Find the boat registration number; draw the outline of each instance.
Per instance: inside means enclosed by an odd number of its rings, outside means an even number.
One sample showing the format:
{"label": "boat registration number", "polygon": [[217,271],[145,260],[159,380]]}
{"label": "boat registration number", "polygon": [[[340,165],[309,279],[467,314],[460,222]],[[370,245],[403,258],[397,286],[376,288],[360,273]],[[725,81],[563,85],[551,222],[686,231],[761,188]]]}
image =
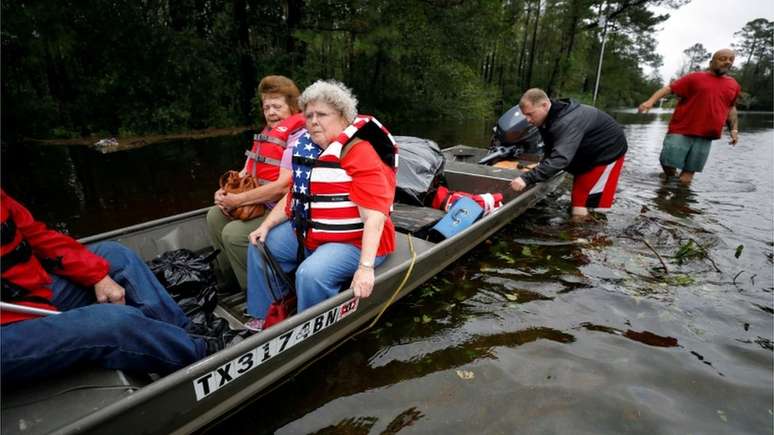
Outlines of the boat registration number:
{"label": "boat registration number", "polygon": [[193,384],[197,402],[203,399],[229,384],[256,367],[343,319],[356,310],[358,306],[358,298],[353,298],[278,336],[203,375],[194,380]]}

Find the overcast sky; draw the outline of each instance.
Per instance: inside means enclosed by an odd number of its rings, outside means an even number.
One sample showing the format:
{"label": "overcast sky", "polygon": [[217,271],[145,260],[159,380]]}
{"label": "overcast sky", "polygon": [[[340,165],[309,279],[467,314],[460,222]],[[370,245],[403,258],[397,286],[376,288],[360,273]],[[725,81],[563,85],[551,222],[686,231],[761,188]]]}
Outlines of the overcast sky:
{"label": "overcast sky", "polygon": [[774,1],[770,0],[692,0],[690,3],[678,9],[653,9],[659,13],[669,13],[670,18],[659,26],[655,37],[658,42],[657,51],[662,55],[664,64],[659,70],[659,74],[665,82],[674,76],[684,62],[683,51],[697,42],[703,44],[708,51],[713,52],[721,48],[729,47],[734,40],[734,33],[740,30],[748,22],[760,17],[774,22]]}

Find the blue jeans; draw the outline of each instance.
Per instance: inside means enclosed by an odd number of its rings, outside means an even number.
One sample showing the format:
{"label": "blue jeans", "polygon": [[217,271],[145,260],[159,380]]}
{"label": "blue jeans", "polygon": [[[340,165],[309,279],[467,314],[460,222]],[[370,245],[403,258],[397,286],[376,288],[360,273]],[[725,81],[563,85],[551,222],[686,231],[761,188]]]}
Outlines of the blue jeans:
{"label": "blue jeans", "polygon": [[1,365],[3,382],[18,383],[55,374],[71,367],[88,364],[98,364],[106,368],[167,374],[206,356],[206,344],[203,339],[190,337],[185,329],[189,320],[148,268],[133,251],[115,242],[102,242],[89,249],[110,262],[109,276],[125,289],[126,305],[97,304],[93,288],[81,287],[63,278],[52,275],[53,304],[63,313],[13,323],[2,327]]}
{"label": "blue jeans", "polygon": [[[298,242],[290,222],[286,221],[272,229],[267,236],[266,246],[282,269],[288,274],[298,267],[295,273],[295,280],[298,302],[297,310],[300,312],[337,294],[345,286],[349,285],[359,265],[361,251],[358,247],[347,243],[325,243],[313,251],[305,248],[306,257],[300,265],[297,264],[297,254]],[[273,300],[273,296],[267,284],[264,271],[265,265],[262,255],[254,245],[249,245],[248,250],[247,312],[251,317],[265,319],[269,307]],[[379,256],[374,260],[377,266],[385,262],[386,256]],[[287,288],[279,289],[283,295],[287,292]]]}

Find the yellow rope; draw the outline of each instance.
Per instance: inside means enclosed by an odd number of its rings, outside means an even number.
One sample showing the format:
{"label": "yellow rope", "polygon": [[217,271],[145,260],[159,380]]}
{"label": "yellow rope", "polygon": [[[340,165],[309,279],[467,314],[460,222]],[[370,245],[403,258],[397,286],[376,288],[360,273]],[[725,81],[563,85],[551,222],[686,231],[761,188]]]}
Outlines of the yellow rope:
{"label": "yellow rope", "polygon": [[407,237],[409,245],[409,250],[411,254],[411,262],[405,275],[401,283],[387,302],[385,303],[380,311],[368,327],[365,328],[356,334],[356,335],[361,333],[369,329],[375,325],[386,310],[394,301],[400,292],[404,287],[413,270],[415,264],[416,256],[416,252],[415,252],[412,239],[411,234],[407,234]]}
{"label": "yellow rope", "polygon": [[369,329],[376,324],[382,315],[393,302],[405,285],[413,270],[416,259],[416,253],[413,244],[411,234],[407,234],[409,249],[411,256],[411,261],[407,271],[401,283],[387,302],[382,307],[380,311],[371,323],[366,327],[343,339],[326,350],[322,353],[317,355],[308,361],[299,368],[295,370],[293,374],[285,377],[267,389],[258,394],[256,398],[261,398],[277,389],[318,361],[327,356],[344,344],[350,340],[358,336]]}

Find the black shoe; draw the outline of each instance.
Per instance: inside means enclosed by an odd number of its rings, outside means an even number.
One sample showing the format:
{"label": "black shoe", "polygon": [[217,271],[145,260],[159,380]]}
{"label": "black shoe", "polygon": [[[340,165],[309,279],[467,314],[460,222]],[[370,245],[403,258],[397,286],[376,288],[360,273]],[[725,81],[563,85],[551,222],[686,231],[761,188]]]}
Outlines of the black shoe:
{"label": "black shoe", "polygon": [[242,341],[250,335],[247,331],[228,329],[220,334],[213,336],[200,336],[200,338],[204,339],[207,346],[207,354],[208,356],[218,352],[228,347],[230,347]]}

